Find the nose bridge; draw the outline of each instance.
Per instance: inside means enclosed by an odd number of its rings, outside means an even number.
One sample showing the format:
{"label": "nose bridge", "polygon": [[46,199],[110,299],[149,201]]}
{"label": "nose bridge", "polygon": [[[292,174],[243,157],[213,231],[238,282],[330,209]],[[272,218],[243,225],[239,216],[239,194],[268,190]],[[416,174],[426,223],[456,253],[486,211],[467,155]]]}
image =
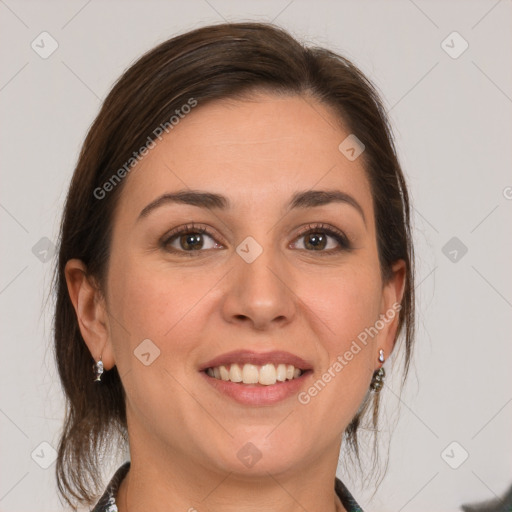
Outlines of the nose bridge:
{"label": "nose bridge", "polygon": [[[293,317],[295,309],[295,302],[292,288],[291,277],[287,271],[284,259],[278,250],[273,246],[271,241],[272,237],[265,235],[265,242],[260,244],[254,237],[247,237],[237,246],[234,261],[235,268],[230,273],[230,287],[225,305],[225,313],[231,318],[251,320],[256,328],[266,328],[274,321],[284,323]],[[259,238],[263,241],[263,233]]]}

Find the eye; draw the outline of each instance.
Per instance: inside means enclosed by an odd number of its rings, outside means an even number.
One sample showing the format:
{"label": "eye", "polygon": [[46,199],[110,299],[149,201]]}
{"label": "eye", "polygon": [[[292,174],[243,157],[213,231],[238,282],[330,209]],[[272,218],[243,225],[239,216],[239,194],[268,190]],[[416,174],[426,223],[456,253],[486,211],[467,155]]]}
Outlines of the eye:
{"label": "eye", "polygon": [[[214,237],[206,227],[192,224],[175,229],[167,234],[162,241],[161,245],[164,250],[186,256],[192,256],[199,255],[201,251],[224,248],[224,246],[216,241]],[[317,252],[323,255],[328,255],[342,251],[351,249],[350,243],[344,233],[332,227],[322,224],[310,225],[306,226],[295,240],[297,240],[289,246],[310,252]],[[303,243],[297,242],[303,238]]]}
{"label": "eye", "polygon": [[210,250],[223,247],[221,244],[217,243],[207,228],[192,224],[174,230],[166,235],[161,244],[164,249],[171,252],[180,253],[190,253],[196,251]]}
{"label": "eye", "polygon": [[[336,253],[345,250],[349,250],[351,247],[349,240],[344,234],[344,233],[332,227],[321,224],[315,225],[308,225],[297,238],[293,245],[297,248],[311,252],[317,252],[327,254]],[[296,241],[302,239],[304,241],[300,244]]]}

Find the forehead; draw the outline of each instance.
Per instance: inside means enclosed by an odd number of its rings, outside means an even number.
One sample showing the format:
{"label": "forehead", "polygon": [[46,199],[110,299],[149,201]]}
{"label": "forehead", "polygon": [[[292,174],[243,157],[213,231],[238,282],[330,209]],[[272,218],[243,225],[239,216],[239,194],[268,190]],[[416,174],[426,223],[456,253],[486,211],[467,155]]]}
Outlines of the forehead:
{"label": "forehead", "polygon": [[266,201],[277,206],[285,202],[298,190],[337,188],[355,196],[371,216],[371,193],[361,157],[351,162],[338,148],[350,133],[332,110],[311,97],[258,94],[243,99],[215,101],[205,105],[198,104],[189,114],[183,116],[167,135],[153,147],[129,174],[122,193],[119,208],[123,210],[138,208],[138,212],[157,195],[179,189],[201,189],[229,196],[234,207],[247,208],[251,205],[261,209]]}

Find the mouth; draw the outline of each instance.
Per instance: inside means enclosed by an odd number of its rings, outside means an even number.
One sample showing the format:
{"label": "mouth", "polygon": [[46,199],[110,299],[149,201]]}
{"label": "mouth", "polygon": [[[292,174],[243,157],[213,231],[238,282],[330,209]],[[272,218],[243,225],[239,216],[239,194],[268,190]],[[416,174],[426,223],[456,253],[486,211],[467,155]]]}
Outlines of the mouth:
{"label": "mouth", "polygon": [[269,405],[284,399],[297,392],[303,387],[306,377],[313,372],[312,365],[301,358],[290,353],[278,351],[263,353],[259,353],[248,351],[236,351],[218,357],[202,365],[200,371],[206,379],[218,392],[246,405]]}

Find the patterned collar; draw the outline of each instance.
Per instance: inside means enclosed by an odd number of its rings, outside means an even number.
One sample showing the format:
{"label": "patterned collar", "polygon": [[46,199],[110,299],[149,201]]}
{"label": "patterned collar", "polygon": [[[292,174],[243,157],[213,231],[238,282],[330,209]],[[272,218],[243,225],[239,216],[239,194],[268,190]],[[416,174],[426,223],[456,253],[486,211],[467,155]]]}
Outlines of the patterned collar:
{"label": "patterned collar", "polygon": [[[108,485],[102,497],[91,512],[118,512],[118,509],[115,500],[120,484],[130,468],[130,462],[127,462],[118,469]],[[343,483],[337,478],[335,478],[335,491],[347,512],[363,512],[362,508],[357,503]]]}

